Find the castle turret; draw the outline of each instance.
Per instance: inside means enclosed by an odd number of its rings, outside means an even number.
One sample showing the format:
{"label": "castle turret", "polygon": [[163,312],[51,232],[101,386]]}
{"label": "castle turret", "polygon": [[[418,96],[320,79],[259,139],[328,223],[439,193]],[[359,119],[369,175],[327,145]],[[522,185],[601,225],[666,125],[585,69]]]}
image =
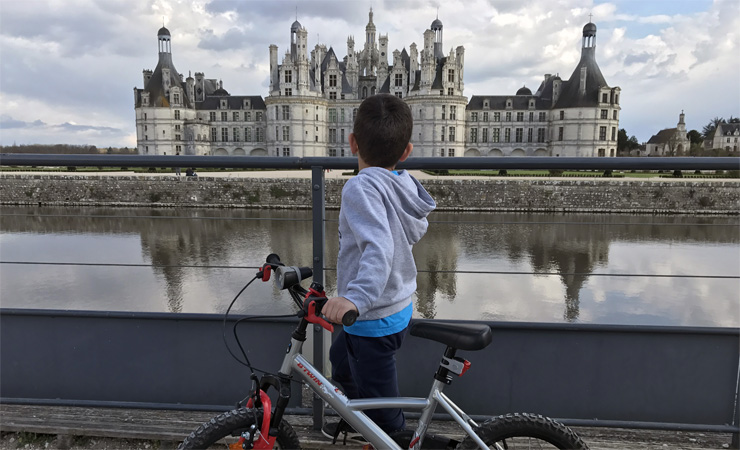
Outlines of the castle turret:
{"label": "castle turret", "polygon": [[444,57],[443,51],[443,24],[437,17],[432,23],[430,28],[434,35],[434,54],[435,58],[440,58]]}

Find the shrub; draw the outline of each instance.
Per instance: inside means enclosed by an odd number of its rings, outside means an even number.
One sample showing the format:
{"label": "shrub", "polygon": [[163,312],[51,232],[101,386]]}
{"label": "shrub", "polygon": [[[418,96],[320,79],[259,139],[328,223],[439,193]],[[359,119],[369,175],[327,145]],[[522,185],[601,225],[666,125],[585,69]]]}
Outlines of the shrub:
{"label": "shrub", "polygon": [[680,170],[674,170],[673,173],[673,177],[680,178],[678,177],[683,177],[682,171]]}
{"label": "shrub", "polygon": [[501,176],[507,176],[508,174],[507,170],[505,169],[501,169],[498,171],[498,175]]}
{"label": "shrub", "polygon": [[563,169],[549,169],[549,175],[555,177],[559,177],[563,175],[564,171]]}

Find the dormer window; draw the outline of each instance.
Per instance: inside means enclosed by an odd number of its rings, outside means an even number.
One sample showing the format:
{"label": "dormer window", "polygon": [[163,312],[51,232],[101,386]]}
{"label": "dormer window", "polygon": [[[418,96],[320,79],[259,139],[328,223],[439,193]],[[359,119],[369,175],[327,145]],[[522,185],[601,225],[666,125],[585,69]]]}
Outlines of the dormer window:
{"label": "dormer window", "polygon": [[506,106],[507,108],[511,108],[512,106],[512,102],[509,98],[509,100],[507,100]]}
{"label": "dormer window", "polygon": [[487,100],[485,101],[484,102],[483,107],[487,109],[489,108],[489,101]]}
{"label": "dormer window", "polygon": [[251,108],[250,101],[251,100],[245,99],[243,101],[243,108],[245,109],[249,109]]}
{"label": "dormer window", "polygon": [[143,94],[142,92],[142,106],[144,107],[148,107],[149,105],[149,94],[148,92],[144,92]]}
{"label": "dormer window", "polygon": [[222,109],[226,109],[227,107],[227,103],[226,99],[221,99],[220,102],[220,108]]}

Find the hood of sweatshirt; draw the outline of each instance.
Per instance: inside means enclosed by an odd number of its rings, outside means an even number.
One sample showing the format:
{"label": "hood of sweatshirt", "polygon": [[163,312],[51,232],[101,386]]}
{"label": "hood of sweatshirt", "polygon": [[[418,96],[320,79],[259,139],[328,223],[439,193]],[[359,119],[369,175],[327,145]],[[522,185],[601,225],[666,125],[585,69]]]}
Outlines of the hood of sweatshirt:
{"label": "hood of sweatshirt", "polygon": [[415,244],[423,237],[427,230],[428,224],[426,217],[436,206],[435,201],[417,180],[404,170],[400,170],[397,174],[381,167],[368,167],[359,172],[358,177],[361,182],[374,185],[390,203],[396,205],[394,211],[402,225],[409,244]]}

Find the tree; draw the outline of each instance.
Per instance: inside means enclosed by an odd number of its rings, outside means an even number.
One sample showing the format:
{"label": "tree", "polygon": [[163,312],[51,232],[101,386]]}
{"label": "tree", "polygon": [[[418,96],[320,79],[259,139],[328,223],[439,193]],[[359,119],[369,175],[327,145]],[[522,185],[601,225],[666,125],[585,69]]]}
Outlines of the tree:
{"label": "tree", "polygon": [[628,137],[626,130],[622,128],[623,129],[619,129],[617,139],[617,148],[618,154],[629,155],[631,151],[639,148],[640,146],[635,136]]}
{"label": "tree", "polygon": [[704,139],[701,133],[700,133],[696,130],[690,130],[687,134],[687,138],[689,139],[691,144],[703,144]]}
{"label": "tree", "polygon": [[705,139],[712,139],[714,135],[716,129],[720,124],[727,123],[725,119],[720,117],[716,117],[711,120],[708,124],[703,127],[702,134]]}

